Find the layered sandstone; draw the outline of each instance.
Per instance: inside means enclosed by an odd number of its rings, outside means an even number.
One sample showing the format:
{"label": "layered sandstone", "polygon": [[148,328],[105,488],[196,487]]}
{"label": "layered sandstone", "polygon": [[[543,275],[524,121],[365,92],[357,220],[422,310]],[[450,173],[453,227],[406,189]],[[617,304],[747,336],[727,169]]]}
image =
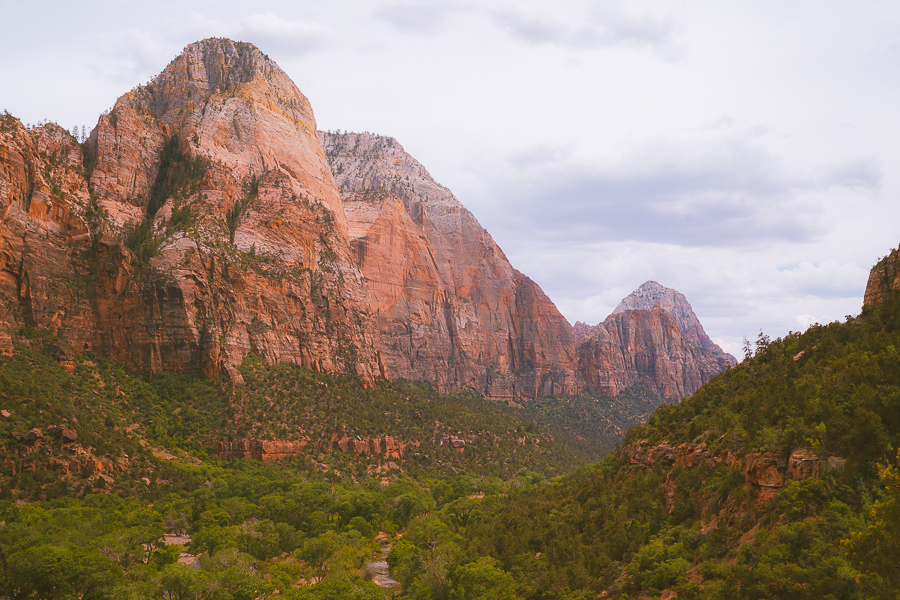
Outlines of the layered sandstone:
{"label": "layered sandstone", "polygon": [[900,248],[894,250],[887,256],[883,258],[871,269],[868,279],[864,297],[864,306],[872,306],[886,301],[892,293],[900,290]]}
{"label": "layered sandstone", "polygon": [[356,258],[369,286],[373,310],[380,334],[382,354],[390,377],[431,380],[442,392],[470,386],[495,399],[515,400],[576,391],[574,338],[571,326],[535,283],[514,269],[491,236],[449,190],[435,182],[424,167],[403,150],[395,139],[368,134],[320,132],[320,137],[342,197]]}
{"label": "layered sandstone", "polygon": [[691,394],[712,377],[737,363],[732,356],[724,352],[708,338],[685,297],[654,282],[647,282],[623,301],[604,322],[594,327],[578,348],[579,375],[583,380],[588,391],[601,396],[615,396],[635,385],[645,385],[667,400],[679,400]]}
{"label": "layered sandstone", "polygon": [[[286,361],[328,371],[356,372],[368,380],[382,373],[365,282],[354,262],[341,200],[317,136],[310,103],[275,63],[251,45],[213,38],[191,45],[155,79],[121,97],[110,113],[101,117],[84,148],[60,128],[50,125],[28,131],[14,118],[5,117],[0,133],[0,297],[0,346],[10,352],[16,332],[28,329],[52,340],[61,359],[89,349],[141,370],[229,372],[251,351],[272,362]],[[142,222],[152,233],[136,240],[133,232]]]}
{"label": "layered sandstone", "polygon": [[575,339],[576,344],[578,344],[586,338],[589,337],[592,329],[592,327],[586,323],[578,321],[573,325],[573,331]]}
{"label": "layered sandstone", "polygon": [[651,446],[645,439],[636,444],[627,446],[622,449],[623,456],[631,463],[646,466],[670,466],[678,468],[698,467],[705,464],[740,469],[749,483],[762,487],[779,488],[786,486],[790,481],[810,478],[819,479],[829,472],[842,473],[846,460],[840,457],[820,455],[809,450],[777,451],[748,451],[723,449],[714,452],[710,451],[705,443],[672,445],[665,443]]}

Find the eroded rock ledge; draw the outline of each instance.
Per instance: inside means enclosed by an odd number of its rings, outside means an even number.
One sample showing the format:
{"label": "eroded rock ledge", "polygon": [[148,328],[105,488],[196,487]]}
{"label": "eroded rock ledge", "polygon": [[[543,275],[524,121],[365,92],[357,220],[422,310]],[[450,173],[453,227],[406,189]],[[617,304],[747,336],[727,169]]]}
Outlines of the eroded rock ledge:
{"label": "eroded rock ledge", "polygon": [[809,450],[753,452],[726,450],[711,452],[705,443],[672,445],[668,444],[650,445],[645,439],[636,444],[623,447],[622,454],[633,464],[648,466],[662,465],[682,468],[699,466],[709,464],[742,470],[748,483],[765,488],[779,489],[785,486],[791,481],[811,478],[819,479],[828,473],[839,474],[844,470],[845,458],[821,455]]}
{"label": "eroded rock ledge", "polygon": [[265,463],[279,462],[305,451],[311,445],[317,452],[340,452],[358,455],[380,455],[388,459],[401,459],[409,446],[417,447],[420,442],[405,442],[389,436],[379,436],[368,438],[333,435],[329,440],[320,440],[314,441],[307,437],[295,441],[259,440],[219,441],[214,443],[213,448],[217,455],[223,459],[238,458],[248,458]]}

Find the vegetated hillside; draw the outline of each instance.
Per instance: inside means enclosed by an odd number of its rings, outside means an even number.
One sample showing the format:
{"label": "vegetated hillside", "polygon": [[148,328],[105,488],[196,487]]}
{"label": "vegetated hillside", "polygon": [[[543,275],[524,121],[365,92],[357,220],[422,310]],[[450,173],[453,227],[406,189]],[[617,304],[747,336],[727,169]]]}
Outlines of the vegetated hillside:
{"label": "vegetated hillside", "polygon": [[[12,598],[383,598],[392,593],[364,580],[364,564],[380,546],[374,539],[389,540],[416,517],[442,510],[468,515],[476,508],[480,498],[519,488],[532,489],[550,475],[571,471],[604,454],[605,447],[584,424],[574,433],[554,421],[564,399],[544,399],[540,406],[524,408],[486,400],[467,392],[444,396],[421,384],[383,381],[371,388],[353,376],[331,376],[292,365],[268,365],[252,356],[239,367],[242,387],[195,375],[162,375],[148,381],[101,357],[80,356],[68,371],[44,353],[20,349],[14,356],[0,357],[0,544],[6,563],[0,594]],[[264,464],[259,460],[223,460],[216,452],[243,447],[242,440],[267,442],[265,457],[284,464]],[[353,441],[391,438],[391,444],[358,451]],[[459,572],[458,587],[480,576]],[[601,406],[601,399],[580,398],[581,404]]]}
{"label": "vegetated hillside", "polygon": [[[396,477],[401,475],[470,473],[507,479],[525,468],[549,475],[570,472],[612,450],[621,427],[591,436],[590,418],[602,429],[604,409],[596,407],[576,431],[566,431],[572,423],[560,423],[567,399],[544,399],[539,406],[520,408],[485,400],[467,391],[442,396],[424,384],[382,381],[368,388],[354,376],[331,376],[292,365],[268,365],[252,356],[238,369],[245,383],[237,388],[220,380],[191,375],[164,375],[147,381],[102,358],[78,358],[71,374],[43,353],[24,351],[0,359],[0,433],[2,448],[2,493],[7,497],[38,498],[82,494],[96,488],[141,495],[144,487],[165,489],[174,476],[167,472],[173,456],[192,464],[243,456],[265,461],[287,462],[297,470],[329,473],[334,478]],[[581,403],[602,407],[599,399],[580,399]]]}
{"label": "vegetated hillside", "polygon": [[[388,562],[407,590],[428,590],[432,598],[446,597],[455,567],[478,562],[514,578],[516,595],[528,598],[663,597],[706,598],[895,598],[900,586],[897,533],[900,527],[900,479],[895,469],[878,466],[894,462],[900,434],[900,298],[895,292],[879,305],[865,307],[860,318],[814,327],[772,342],[761,334],[753,357],[719,375],[679,405],[662,405],[645,425],[629,431],[623,448],[598,464],[546,487],[485,501],[465,524],[449,513],[436,517],[444,528],[421,538],[407,536],[395,545]],[[441,555],[448,564],[444,581],[431,575],[434,555]]]}

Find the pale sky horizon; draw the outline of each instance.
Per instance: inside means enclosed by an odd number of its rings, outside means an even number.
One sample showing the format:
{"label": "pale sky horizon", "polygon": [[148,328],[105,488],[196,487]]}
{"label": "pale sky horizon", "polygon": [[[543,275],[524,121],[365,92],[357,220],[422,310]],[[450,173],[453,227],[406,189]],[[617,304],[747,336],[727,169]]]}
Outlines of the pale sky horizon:
{"label": "pale sky horizon", "polygon": [[119,96],[156,75],[189,43],[212,36],[249,41],[276,60],[311,101],[320,130],[368,131],[395,138],[468,208],[491,233],[515,267],[536,281],[571,322],[600,323],[624,297],[648,279],[684,293],[712,339],[740,359],[742,336],[754,340],[761,329],[773,338],[859,313],[870,267],[899,244],[900,120],[895,115],[900,97],[900,4],[884,1],[764,1],[748,4],[707,1],[645,2],[394,0],[320,2],[163,0],[151,4],[97,0],[19,3],[2,0],[6,23],[17,23],[0,40],[0,106],[28,124],[48,119],[68,128],[85,125],[89,130]]}

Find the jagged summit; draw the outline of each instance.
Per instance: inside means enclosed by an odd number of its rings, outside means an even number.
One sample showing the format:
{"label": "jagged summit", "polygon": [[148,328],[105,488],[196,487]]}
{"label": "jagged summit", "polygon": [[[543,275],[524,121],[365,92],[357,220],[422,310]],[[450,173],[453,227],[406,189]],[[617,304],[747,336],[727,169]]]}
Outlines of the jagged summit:
{"label": "jagged summit", "polygon": [[649,280],[640,286],[628,296],[624,298],[613,312],[615,313],[631,309],[648,309],[658,305],[666,298],[678,293],[674,290],[665,287],[653,280]]}
{"label": "jagged summit", "polygon": [[283,95],[286,100],[301,100],[308,105],[306,100],[284,71],[272,60],[252,44],[223,38],[208,38],[185,47],[182,53],[174,59],[147,86],[139,86],[134,92],[123,97],[126,102],[137,100],[145,104],[158,119],[173,111],[199,104],[214,94],[227,94],[236,92],[241,85],[252,84],[260,88],[269,88]]}
{"label": "jagged summit", "polygon": [[654,390],[662,397],[676,400],[690,395],[713,376],[736,363],[734,357],[726,353],[708,337],[684,295],[653,281],[647,281],[622,301],[605,321],[586,332],[583,323],[580,328],[579,369],[589,391],[603,395],[615,396],[634,384],[643,384]]}
{"label": "jagged summit", "polygon": [[628,310],[650,310],[655,307],[659,307],[673,316],[682,334],[687,340],[707,349],[722,352],[721,348],[712,341],[705,332],[686,297],[678,291],[663,286],[657,282],[650,280],[641,285],[633,292],[622,300],[613,312],[614,315]]}

